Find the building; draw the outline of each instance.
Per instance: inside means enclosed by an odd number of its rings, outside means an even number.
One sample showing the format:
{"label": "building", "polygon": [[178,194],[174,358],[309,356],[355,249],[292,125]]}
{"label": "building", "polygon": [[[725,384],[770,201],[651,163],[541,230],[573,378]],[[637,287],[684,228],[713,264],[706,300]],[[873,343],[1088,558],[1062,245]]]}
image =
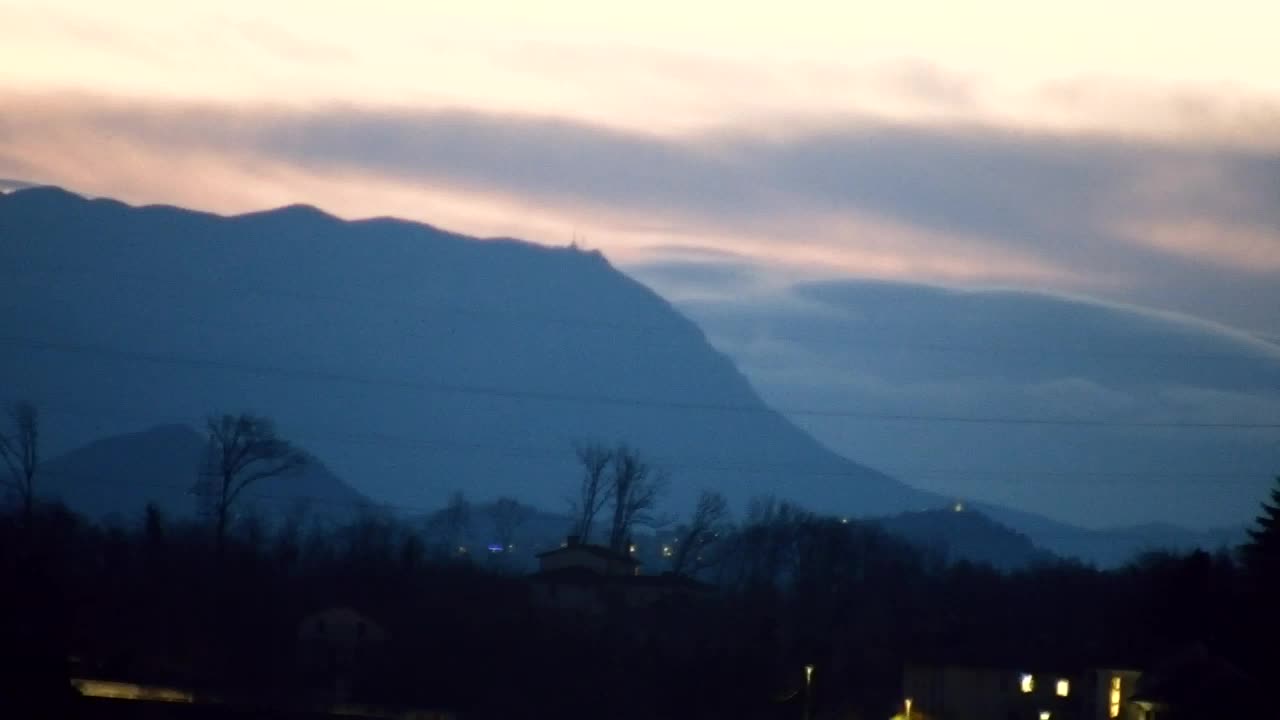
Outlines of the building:
{"label": "building", "polygon": [[627,576],[638,576],[641,563],[630,554],[619,553],[604,547],[581,542],[578,536],[570,535],[562,547],[537,554],[539,573],[550,573],[570,569],[586,570],[596,575],[608,577]]}
{"label": "building", "polygon": [[332,607],[308,615],[299,623],[297,634],[299,667],[306,685],[337,702],[345,702],[359,689],[360,681],[376,670],[376,663],[386,639],[386,633],[380,626],[364,615],[348,607]]}
{"label": "building", "polygon": [[903,684],[905,698],[910,698],[911,718],[939,720],[1156,720],[1132,701],[1141,673],[1130,669],[1024,667],[1020,668],[971,667],[950,665],[908,665],[904,672]]}
{"label": "building", "polygon": [[667,604],[690,602],[696,597],[707,592],[709,587],[690,578],[670,573],[655,575],[641,575],[639,562],[631,553],[620,553],[604,547],[581,542],[579,537],[570,535],[562,547],[538,554],[539,570],[530,576],[533,601],[544,607],[576,612],[581,615],[601,615],[611,612],[648,609]]}

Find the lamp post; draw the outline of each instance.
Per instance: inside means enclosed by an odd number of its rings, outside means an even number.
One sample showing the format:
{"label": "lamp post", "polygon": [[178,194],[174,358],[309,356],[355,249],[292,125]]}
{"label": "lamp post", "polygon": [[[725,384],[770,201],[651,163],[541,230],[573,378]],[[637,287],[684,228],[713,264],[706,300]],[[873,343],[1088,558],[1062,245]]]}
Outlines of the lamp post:
{"label": "lamp post", "polygon": [[807,664],[804,666],[805,678],[804,720],[811,720],[812,716],[812,692],[814,664]]}

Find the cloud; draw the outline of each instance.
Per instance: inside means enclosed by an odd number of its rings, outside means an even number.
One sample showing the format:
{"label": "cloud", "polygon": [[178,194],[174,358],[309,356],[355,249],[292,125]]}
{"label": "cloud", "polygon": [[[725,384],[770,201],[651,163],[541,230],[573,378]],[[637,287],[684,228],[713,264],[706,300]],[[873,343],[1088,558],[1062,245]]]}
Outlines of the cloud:
{"label": "cloud", "polygon": [[[84,191],[240,211],[306,186],[315,192],[298,198],[350,215],[381,212],[376,195],[351,186],[378,187],[421,220],[484,217],[487,225],[459,227],[473,233],[499,227],[504,234],[586,236],[624,262],[656,262],[650,247],[678,244],[723,249],[819,277],[854,275],[948,283],[1050,287],[1165,305],[1181,300],[1186,288],[1210,283],[1189,305],[1196,312],[1276,333],[1278,320],[1255,308],[1280,304],[1275,258],[1280,242],[1280,155],[1270,151],[961,125],[888,125],[863,118],[790,128],[740,127],[678,135],[636,132],[557,118],[432,109],[137,102],[88,96],[9,95],[0,125],[0,155],[49,182],[66,182]],[[1244,314],[1219,301],[1245,275],[1265,287]]]}
{"label": "cloud", "polygon": [[[677,305],[703,327],[711,342],[733,358],[769,402],[782,409],[858,411],[867,418],[792,413],[792,419],[837,451],[881,467],[918,486],[944,494],[985,499],[1097,526],[1125,524],[1139,514],[1192,525],[1238,524],[1247,520],[1280,461],[1275,429],[1177,429],[1142,427],[1143,423],[1280,423],[1280,347],[1228,328],[1187,317],[1069,297],[1021,291],[964,291],[900,283],[843,281],[799,284],[772,295],[689,299]],[[1037,418],[1101,422],[1101,426],[1046,426],[1034,424],[953,423],[924,419],[935,418]]]}

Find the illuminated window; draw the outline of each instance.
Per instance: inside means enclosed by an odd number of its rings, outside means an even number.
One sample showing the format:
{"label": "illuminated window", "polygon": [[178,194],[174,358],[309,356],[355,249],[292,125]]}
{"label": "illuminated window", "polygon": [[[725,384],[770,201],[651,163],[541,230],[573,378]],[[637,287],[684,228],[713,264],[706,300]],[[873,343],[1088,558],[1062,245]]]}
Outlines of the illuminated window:
{"label": "illuminated window", "polygon": [[1051,711],[1039,711],[1039,720],[1050,720],[1051,716]]}
{"label": "illuminated window", "polygon": [[1111,678],[1111,684],[1109,698],[1109,718],[1116,718],[1120,716],[1121,694],[1121,679],[1118,675]]}
{"label": "illuminated window", "polygon": [[1030,693],[1034,691],[1035,684],[1034,683],[1034,677],[1029,674],[1023,674],[1020,679],[1020,689],[1022,693]]}
{"label": "illuminated window", "polygon": [[1061,697],[1067,697],[1069,694],[1069,681],[1066,679],[1059,679],[1056,684],[1056,694]]}

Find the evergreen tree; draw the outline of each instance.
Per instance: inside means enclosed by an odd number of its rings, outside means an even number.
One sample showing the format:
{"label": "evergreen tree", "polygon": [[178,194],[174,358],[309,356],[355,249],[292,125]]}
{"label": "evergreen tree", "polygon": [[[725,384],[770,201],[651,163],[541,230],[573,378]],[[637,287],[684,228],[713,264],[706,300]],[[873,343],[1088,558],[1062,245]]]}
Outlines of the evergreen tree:
{"label": "evergreen tree", "polygon": [[1262,512],[1255,520],[1256,527],[1248,529],[1250,540],[1243,548],[1243,559],[1248,570],[1260,580],[1269,585],[1275,585],[1280,579],[1280,475],[1276,479],[1276,485],[1270,492],[1271,502],[1262,502]]}

